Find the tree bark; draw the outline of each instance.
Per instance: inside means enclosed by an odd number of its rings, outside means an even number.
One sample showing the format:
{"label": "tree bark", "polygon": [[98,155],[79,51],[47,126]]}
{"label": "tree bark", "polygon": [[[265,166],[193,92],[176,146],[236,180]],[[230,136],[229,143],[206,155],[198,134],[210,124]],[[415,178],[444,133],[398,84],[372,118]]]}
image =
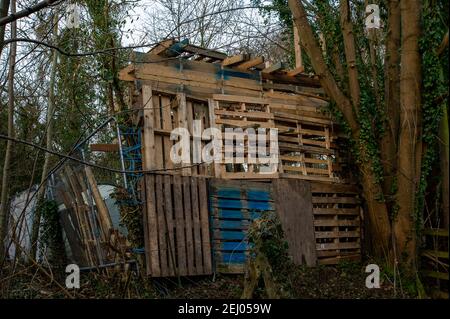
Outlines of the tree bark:
{"label": "tree bark", "polygon": [[[5,240],[7,235],[9,216],[10,215],[9,208],[9,175],[10,165],[13,148],[13,142],[8,139],[6,149],[2,177],[2,185],[0,199],[0,265],[3,261],[6,253],[5,248]],[[16,60],[17,42],[12,43],[9,58],[8,89],[8,137],[14,138],[14,110],[15,106],[14,87],[15,66]],[[15,21],[11,25],[11,38],[17,37],[17,25]],[[16,4],[15,0],[11,0],[11,12],[13,15],[16,11]]]}
{"label": "tree bark", "polygon": [[349,82],[349,88],[351,99],[356,111],[358,110],[360,102],[360,89],[358,75],[358,71],[356,63],[356,58],[355,41],[353,31],[353,24],[351,21],[351,17],[349,4],[348,0],[340,0],[340,12],[341,26],[343,35],[344,43],[344,48],[346,59],[346,63],[348,72]]}
{"label": "tree bark", "polygon": [[[339,109],[344,115],[346,122],[350,126],[352,133],[352,138],[359,143],[359,138],[360,128],[356,118],[352,103],[348,97],[343,94],[325,63],[321,50],[315,38],[311,27],[307,19],[306,13],[302,3],[297,0],[289,0],[289,6],[293,14],[294,21],[302,35],[301,39],[301,43],[311,60],[311,63],[326,93],[336,104]],[[376,196],[382,192],[381,187],[377,181],[373,172],[371,159],[361,163],[359,167],[362,178],[361,183],[362,183],[364,196],[367,202],[368,210],[368,215],[371,226],[374,252],[376,256],[390,260],[390,245],[391,229],[388,212],[385,203],[376,200]],[[359,145],[362,153],[366,152],[365,145]]]}
{"label": "tree bark", "polygon": [[386,131],[381,140],[381,157],[383,165],[384,173],[383,192],[388,202],[392,202],[391,196],[393,183],[396,172],[398,141],[398,132],[400,112],[400,87],[400,34],[401,22],[399,0],[390,0],[388,3],[388,27],[386,43],[385,68],[385,99]]}
{"label": "tree bark", "polygon": [[[47,114],[46,121],[46,148],[50,150],[52,149],[53,139],[53,118],[55,110],[55,84],[57,65],[58,51],[53,50],[51,66],[51,71],[49,87],[49,93]],[[30,254],[31,258],[36,258],[37,245],[41,220],[41,209],[36,209],[34,218],[33,220],[31,236],[31,245]],[[42,185],[38,192],[36,201],[39,205],[43,201],[47,184],[46,179],[49,169],[51,153],[45,152],[44,162],[42,170],[41,181]],[[54,20],[54,28],[53,32],[55,40],[57,38],[58,28],[58,15],[55,13]]]}
{"label": "tree bark", "polygon": [[416,205],[416,195],[417,187],[420,181],[420,166],[422,153],[421,132],[421,96],[420,92],[421,84],[421,59],[419,51],[420,21],[421,0],[401,0],[400,4],[401,16],[401,28],[402,32],[401,39],[402,50],[401,55],[400,86],[400,124],[398,169],[397,178],[398,183],[397,202],[399,206],[398,214],[394,222],[394,231],[398,255],[397,258],[401,257],[401,262],[408,266],[413,272],[416,266],[415,258],[416,254],[416,237],[414,219]]}

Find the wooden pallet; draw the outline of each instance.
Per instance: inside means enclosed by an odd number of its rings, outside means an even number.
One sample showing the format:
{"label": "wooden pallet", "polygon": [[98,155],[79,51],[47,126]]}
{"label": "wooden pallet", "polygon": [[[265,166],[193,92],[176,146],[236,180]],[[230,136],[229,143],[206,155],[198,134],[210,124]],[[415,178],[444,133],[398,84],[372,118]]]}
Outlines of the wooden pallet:
{"label": "wooden pallet", "polygon": [[275,122],[279,135],[279,141],[280,159],[282,164],[281,169],[283,173],[283,177],[327,181],[335,181],[336,177],[333,170],[333,164],[336,160],[337,152],[331,147],[334,139],[331,120],[326,116],[318,112],[316,107],[312,106],[293,107],[289,105],[277,104],[270,105],[275,118]]}
{"label": "wooden pallet", "polygon": [[[249,155],[248,151],[250,146],[256,147],[256,141],[250,142],[245,130],[249,129],[256,133],[259,128],[267,129],[274,128],[274,115],[270,113],[270,109],[268,105],[269,101],[265,99],[231,95],[223,95],[215,94],[210,105],[210,114],[213,114],[213,120],[215,127],[221,130],[222,134],[224,148],[223,152],[224,158],[224,162],[217,166],[215,176],[226,179],[239,179],[278,178],[277,168],[262,163],[259,158],[255,158],[255,163],[249,163]],[[231,144],[236,155],[239,148],[242,152],[242,160],[233,159],[229,163],[225,158],[225,152],[227,152],[227,143]],[[243,134],[232,136],[230,139],[226,134],[226,129],[242,129]],[[266,137],[266,142],[267,151],[271,147],[268,134]]]}
{"label": "wooden pallet", "polygon": [[207,186],[205,178],[197,177],[183,177],[179,175],[154,175],[148,174],[144,177],[145,181],[143,192],[145,192],[144,229],[146,262],[147,266],[147,274],[153,277],[180,276],[205,275],[212,272],[210,236],[209,232]]}
{"label": "wooden pallet", "polygon": [[262,183],[253,183],[245,181],[229,181],[214,179],[209,184],[210,196],[211,229],[213,242],[214,262],[216,271],[222,273],[243,273],[245,269],[245,265],[250,249],[247,236],[247,231],[252,222],[256,219],[260,217],[263,211],[274,211],[274,204],[271,195],[270,188],[270,184]]}
{"label": "wooden pallet", "polygon": [[319,264],[336,264],[342,261],[349,261],[360,260],[361,256],[361,231],[360,204],[357,188],[351,185],[336,184],[316,183],[311,183],[314,222],[316,243],[316,247]]}
{"label": "wooden pallet", "polygon": [[[194,120],[202,122],[202,128],[198,134],[201,134],[203,129],[210,126],[207,100],[203,101],[187,99],[185,94],[170,95],[154,90],[149,86],[144,86],[142,93],[144,110],[148,115],[144,116],[144,142],[147,134],[147,144],[143,144],[143,148],[142,152],[145,158],[146,148],[150,148],[152,152],[148,154],[150,169],[161,170],[165,170],[169,174],[181,174],[184,176],[213,176],[212,167],[205,165],[195,165],[202,161],[201,157],[196,163],[193,157],[193,151],[199,148],[202,149],[207,142],[204,140],[200,141],[200,145],[193,144],[191,139],[191,159],[190,163],[174,163],[171,158],[170,154],[172,147],[178,141],[170,140],[171,132],[176,128],[183,128],[187,129],[191,137],[194,135]],[[177,170],[178,167],[186,167],[182,169]]]}
{"label": "wooden pallet", "polygon": [[[82,168],[80,167],[74,169],[68,165],[65,165],[58,175],[59,183],[57,194],[59,200],[63,203],[66,208],[65,212],[61,214],[61,219],[65,234],[68,238],[73,256],[76,262],[83,266],[99,266],[114,261],[117,256],[111,245],[111,234],[114,230],[108,209],[99,191],[94,175],[89,167]],[[117,239],[119,234],[115,232]]]}
{"label": "wooden pallet", "polygon": [[441,298],[448,299],[449,263],[449,251],[448,240],[449,234],[448,229],[436,228],[428,228],[423,231],[425,238],[424,244],[426,249],[422,250],[420,255],[421,257],[421,272],[426,282],[431,289],[430,293],[433,298]]}

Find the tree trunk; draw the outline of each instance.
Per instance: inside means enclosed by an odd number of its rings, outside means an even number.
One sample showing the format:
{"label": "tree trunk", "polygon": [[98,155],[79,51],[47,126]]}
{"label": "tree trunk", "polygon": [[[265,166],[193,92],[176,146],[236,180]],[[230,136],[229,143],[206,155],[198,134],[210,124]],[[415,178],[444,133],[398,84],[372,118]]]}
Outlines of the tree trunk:
{"label": "tree trunk", "polygon": [[[352,138],[358,143],[360,130],[355,114],[353,106],[349,98],[343,94],[326,65],[319,46],[315,38],[311,27],[309,24],[303,4],[297,0],[289,0],[289,6],[293,14],[293,18],[296,25],[302,35],[301,39],[301,43],[311,60],[311,63],[326,93],[336,104],[339,109],[343,114],[347,123],[350,127],[352,132]],[[374,175],[372,168],[372,161],[361,162],[359,169],[361,173],[364,196],[367,202],[368,208],[368,215],[371,226],[374,252],[377,257],[386,258],[389,262],[390,254],[390,250],[389,243],[391,235],[391,229],[387,207],[384,203],[376,200],[377,195],[381,194],[382,190]],[[359,145],[363,157],[369,157],[364,155],[366,151],[364,145]]]}
{"label": "tree trunk", "polygon": [[397,141],[398,133],[400,110],[400,80],[399,76],[400,72],[400,23],[401,19],[400,14],[399,0],[392,0],[388,2],[388,27],[386,43],[385,66],[385,101],[386,131],[381,140],[381,157],[383,165],[384,173],[383,192],[390,206],[393,200],[391,197],[396,170],[398,139]]}
{"label": "tree trunk", "polygon": [[[57,60],[58,54],[56,50],[54,50],[52,55],[51,70],[49,89],[49,94],[46,124],[46,148],[50,150],[52,149],[53,139],[53,117],[55,109],[55,83],[57,64]],[[37,245],[41,220],[41,211],[40,209],[36,209],[32,227],[31,238],[31,245],[30,254],[31,258],[36,258]],[[47,184],[46,182],[46,178],[48,174],[50,162],[50,155],[52,154],[46,152],[45,155],[41,178],[41,187],[38,192],[36,201],[38,205],[43,201]],[[57,38],[58,26],[58,15],[55,13],[54,20],[54,28],[53,32],[55,40]]]}
{"label": "tree trunk", "polygon": [[352,102],[356,110],[358,110],[360,102],[360,88],[358,76],[358,71],[356,63],[356,58],[355,41],[353,31],[353,25],[351,21],[351,17],[349,4],[348,0],[340,0],[340,12],[341,26],[343,35],[345,56],[346,56],[346,63],[348,72],[349,84],[349,89]]}
{"label": "tree trunk", "polygon": [[399,206],[398,214],[394,222],[394,231],[397,251],[402,262],[414,271],[416,266],[415,260],[416,252],[416,236],[414,218],[416,207],[416,193],[418,184],[420,180],[420,166],[422,153],[421,136],[421,68],[419,48],[421,0],[400,0],[402,34],[401,39],[402,46],[400,80],[400,127],[398,168],[397,179],[398,183],[397,202]]}
{"label": "tree trunk", "polygon": [[[2,184],[0,202],[0,265],[3,261],[6,253],[5,248],[5,240],[7,235],[9,216],[10,215],[9,208],[9,172],[11,159],[13,148],[13,142],[9,140],[7,142],[2,178]],[[8,137],[14,137],[14,109],[15,105],[14,88],[14,82],[17,42],[11,43],[11,48],[9,58],[8,89]],[[13,22],[11,25],[11,38],[17,38],[17,23]],[[16,5],[15,0],[11,0],[11,14],[15,14],[16,10]]]}

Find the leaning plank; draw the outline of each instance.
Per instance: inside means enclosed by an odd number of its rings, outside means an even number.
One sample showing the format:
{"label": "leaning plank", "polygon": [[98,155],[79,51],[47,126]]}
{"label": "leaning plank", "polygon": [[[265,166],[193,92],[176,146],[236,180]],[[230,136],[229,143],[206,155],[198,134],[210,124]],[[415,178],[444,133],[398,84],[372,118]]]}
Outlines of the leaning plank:
{"label": "leaning plank", "polygon": [[301,66],[299,67],[298,67],[292,70],[287,71],[286,75],[288,76],[292,76],[292,77],[304,72],[304,68],[305,67]]}
{"label": "leaning plank", "polygon": [[243,62],[239,64],[234,67],[235,69],[245,71],[251,68],[253,68],[263,63],[264,63],[264,57],[256,57],[256,58],[246,61]]}
{"label": "leaning plank", "polygon": [[272,73],[285,69],[287,67],[285,63],[279,62],[278,62],[266,68],[261,71],[264,74],[268,74]]}
{"label": "leaning plank", "polygon": [[104,235],[104,239],[108,241],[109,235],[109,231],[113,228],[111,218],[107,207],[100,193],[94,176],[90,167],[86,165],[85,170],[88,182],[90,186],[92,193],[97,209],[99,215],[99,219],[101,224]]}
{"label": "leaning plank", "polygon": [[202,242],[203,260],[204,274],[208,274],[212,273],[211,253],[210,236],[209,231],[208,208],[208,201],[206,183],[206,178],[199,178],[198,182],[200,206],[200,221],[202,233]]}
{"label": "leaning plank", "polygon": [[158,44],[148,52],[148,54],[157,55],[164,55],[164,54],[174,43],[175,42],[174,39],[169,39],[164,41],[163,41]]}
{"label": "leaning plank", "polygon": [[248,54],[240,54],[238,55],[237,55],[225,58],[222,62],[222,65],[225,66],[230,66],[246,61],[250,59],[250,55]]}

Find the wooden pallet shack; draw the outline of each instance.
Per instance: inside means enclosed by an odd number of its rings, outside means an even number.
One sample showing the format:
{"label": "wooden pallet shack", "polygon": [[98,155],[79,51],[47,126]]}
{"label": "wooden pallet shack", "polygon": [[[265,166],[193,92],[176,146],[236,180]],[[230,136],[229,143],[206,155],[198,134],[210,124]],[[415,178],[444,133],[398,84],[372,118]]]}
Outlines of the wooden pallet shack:
{"label": "wooden pallet shack", "polygon": [[[133,123],[141,128],[142,142],[142,168],[153,173],[144,174],[141,190],[144,209],[147,273],[155,277],[175,275],[202,275],[217,271],[232,272],[241,271],[249,248],[245,241],[247,226],[264,210],[275,210],[280,216],[295,262],[309,265],[337,263],[341,260],[358,259],[361,253],[361,225],[359,199],[349,171],[345,137],[327,110],[328,103],[317,77],[302,73],[301,69],[288,70],[283,63],[266,65],[263,57],[256,57],[245,54],[233,56],[191,45],[186,41],[166,40],[145,54],[135,53],[132,57],[133,63],[120,71],[120,79],[128,83],[129,101]],[[250,143],[248,129],[276,129],[278,136],[276,147],[279,162],[275,167],[262,162],[213,162],[208,164],[194,155],[212,141],[212,137],[202,135],[203,129],[214,128],[221,133],[222,145],[242,146],[243,158],[248,158]],[[182,129],[189,133],[190,165],[173,163],[171,151],[177,140],[170,139],[174,129]],[[236,135],[231,139],[225,134],[229,128],[242,130],[242,141]],[[295,236],[301,228],[306,235]],[[254,199],[256,193],[263,197]]]}

